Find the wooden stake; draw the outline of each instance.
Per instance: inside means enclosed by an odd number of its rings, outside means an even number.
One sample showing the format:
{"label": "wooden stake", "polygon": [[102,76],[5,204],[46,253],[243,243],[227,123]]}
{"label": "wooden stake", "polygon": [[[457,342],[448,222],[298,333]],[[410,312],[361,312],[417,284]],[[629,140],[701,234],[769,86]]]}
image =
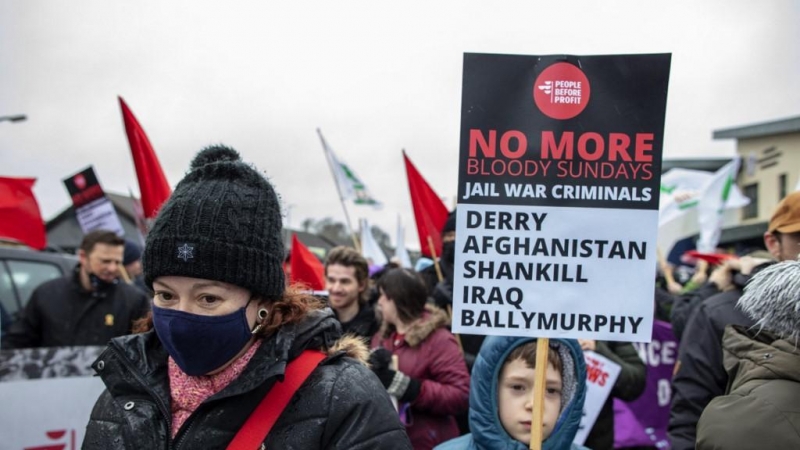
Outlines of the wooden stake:
{"label": "wooden stake", "polygon": [[539,338],[537,341],[536,354],[536,362],[534,380],[534,394],[531,429],[531,437],[529,449],[534,450],[541,450],[542,447],[543,435],[544,398],[546,382],[546,372],[548,363],[549,343],[549,338]]}
{"label": "wooden stake", "polygon": [[123,280],[126,283],[130,285],[133,282],[123,265],[119,265],[119,270],[120,276]]}
{"label": "wooden stake", "polygon": [[428,243],[434,264],[437,277],[440,282],[444,280],[443,274],[441,270],[433,241],[431,236],[427,236]]}

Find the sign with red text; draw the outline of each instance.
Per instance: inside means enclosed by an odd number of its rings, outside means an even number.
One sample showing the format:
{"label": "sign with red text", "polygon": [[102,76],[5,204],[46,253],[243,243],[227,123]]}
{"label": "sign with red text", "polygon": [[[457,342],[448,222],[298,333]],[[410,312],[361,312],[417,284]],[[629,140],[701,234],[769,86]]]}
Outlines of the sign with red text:
{"label": "sign with red text", "polygon": [[581,445],[585,442],[612,390],[621,371],[620,365],[597,353],[587,350],[584,354],[587,372],[586,394],[582,419],[577,433],[573,442]]}
{"label": "sign with red text", "polygon": [[2,448],[15,449],[51,449],[78,450],[82,442],[93,406],[105,387],[101,379],[97,377],[73,377],[69,378],[46,378],[31,380],[0,382],[0,427],[0,434],[3,438]]}
{"label": "sign with red text", "polygon": [[124,230],[111,201],[107,198],[98,181],[92,165],[82,171],[63,180],[72,200],[78,221],[84,234],[100,229],[114,232],[120,236],[124,236]]}
{"label": "sign with red text", "polygon": [[670,54],[602,56],[535,56],[464,54],[457,221],[453,329],[457,333],[649,342],[651,335],[662,146],[670,60]]}

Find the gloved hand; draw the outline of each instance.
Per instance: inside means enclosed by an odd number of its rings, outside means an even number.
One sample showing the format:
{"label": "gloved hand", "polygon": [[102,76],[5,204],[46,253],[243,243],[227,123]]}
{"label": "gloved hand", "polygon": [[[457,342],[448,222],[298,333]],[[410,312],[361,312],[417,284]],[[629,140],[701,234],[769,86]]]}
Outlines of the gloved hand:
{"label": "gloved hand", "polygon": [[370,354],[368,362],[372,370],[379,379],[389,394],[395,397],[401,402],[412,402],[419,394],[421,383],[419,380],[413,379],[402,372],[390,369],[392,356],[391,352],[384,348],[380,347],[373,350]]}

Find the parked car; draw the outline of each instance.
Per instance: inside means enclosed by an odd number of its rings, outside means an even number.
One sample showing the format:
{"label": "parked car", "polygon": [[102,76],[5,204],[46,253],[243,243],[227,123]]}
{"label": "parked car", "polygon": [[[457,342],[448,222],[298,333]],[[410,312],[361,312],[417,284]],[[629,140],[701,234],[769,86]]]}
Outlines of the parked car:
{"label": "parked car", "polygon": [[14,320],[17,314],[27,303],[33,291],[41,284],[52,279],[64,276],[72,272],[78,262],[78,258],[73,255],[37,251],[24,247],[0,245],[0,320],[2,333],[6,330],[8,325]]}

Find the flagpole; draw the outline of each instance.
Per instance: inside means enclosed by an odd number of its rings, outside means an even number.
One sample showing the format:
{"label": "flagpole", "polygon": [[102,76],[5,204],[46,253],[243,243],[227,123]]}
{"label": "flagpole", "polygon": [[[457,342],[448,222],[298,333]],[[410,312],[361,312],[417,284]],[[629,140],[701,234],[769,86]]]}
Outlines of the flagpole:
{"label": "flagpole", "polygon": [[361,247],[354,233],[349,214],[347,210],[346,206],[339,182],[336,176],[336,173],[327,151],[327,144],[319,128],[316,129],[316,130],[321,141],[324,153],[333,177],[344,213],[349,234],[354,244],[355,249],[361,254]]}

